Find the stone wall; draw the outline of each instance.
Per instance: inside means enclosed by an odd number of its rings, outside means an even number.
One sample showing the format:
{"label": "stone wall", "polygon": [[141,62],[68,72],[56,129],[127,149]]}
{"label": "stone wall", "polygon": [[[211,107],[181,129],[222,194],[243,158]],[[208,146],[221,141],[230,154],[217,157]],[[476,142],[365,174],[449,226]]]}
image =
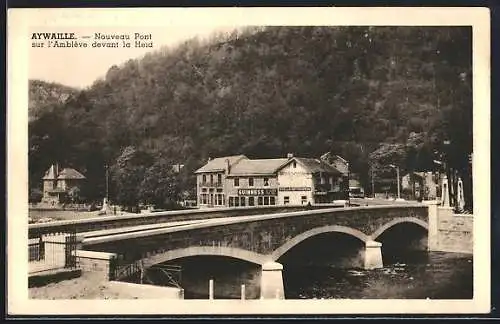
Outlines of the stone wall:
{"label": "stone wall", "polygon": [[438,220],[438,250],[444,252],[473,253],[473,215],[457,215],[445,213],[446,214],[440,214]]}
{"label": "stone wall", "polygon": [[112,267],[112,263],[115,258],[116,260],[116,254],[111,253],[90,251],[80,250],[76,250],[76,258],[78,267],[84,272],[98,273],[100,278],[101,276],[103,280],[109,280],[111,276]]}
{"label": "stone wall", "polygon": [[172,287],[167,287],[150,285],[129,283],[125,282],[114,281],[110,281],[108,285],[111,290],[120,294],[121,298],[134,299],[184,299],[184,294],[183,289]]}
{"label": "stone wall", "polygon": [[465,253],[473,253],[473,215],[462,215],[454,214],[452,208],[448,207],[439,207],[435,205],[431,205],[429,208],[429,250],[434,251],[448,252]]}

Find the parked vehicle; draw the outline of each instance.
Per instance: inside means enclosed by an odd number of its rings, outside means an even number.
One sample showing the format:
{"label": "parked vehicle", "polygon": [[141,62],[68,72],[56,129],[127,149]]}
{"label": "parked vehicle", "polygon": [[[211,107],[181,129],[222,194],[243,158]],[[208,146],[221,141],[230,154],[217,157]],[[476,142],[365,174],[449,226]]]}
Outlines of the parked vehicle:
{"label": "parked vehicle", "polygon": [[364,189],[360,187],[350,187],[349,190],[349,197],[352,198],[365,198],[365,196]]}

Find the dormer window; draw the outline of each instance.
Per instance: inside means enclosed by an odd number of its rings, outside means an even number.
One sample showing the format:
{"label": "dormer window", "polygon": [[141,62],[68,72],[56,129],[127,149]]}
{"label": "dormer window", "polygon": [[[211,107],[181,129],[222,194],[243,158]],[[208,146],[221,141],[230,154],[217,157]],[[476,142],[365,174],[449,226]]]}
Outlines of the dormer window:
{"label": "dormer window", "polygon": [[296,168],[296,161],[293,161],[292,163],[292,167],[295,168]]}

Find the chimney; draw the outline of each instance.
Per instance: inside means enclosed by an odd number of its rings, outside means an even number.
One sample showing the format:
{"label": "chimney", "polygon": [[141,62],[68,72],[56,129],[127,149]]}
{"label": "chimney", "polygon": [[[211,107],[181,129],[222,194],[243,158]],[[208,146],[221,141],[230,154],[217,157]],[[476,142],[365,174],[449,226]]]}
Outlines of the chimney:
{"label": "chimney", "polygon": [[294,157],[293,153],[288,153],[287,156],[288,159],[290,159]]}
{"label": "chimney", "polygon": [[208,157],[207,163],[211,161],[211,157]]}
{"label": "chimney", "polygon": [[227,159],[225,160],[226,164],[226,169],[225,167],[226,174],[229,174],[231,170],[230,166],[230,162],[229,159]]}

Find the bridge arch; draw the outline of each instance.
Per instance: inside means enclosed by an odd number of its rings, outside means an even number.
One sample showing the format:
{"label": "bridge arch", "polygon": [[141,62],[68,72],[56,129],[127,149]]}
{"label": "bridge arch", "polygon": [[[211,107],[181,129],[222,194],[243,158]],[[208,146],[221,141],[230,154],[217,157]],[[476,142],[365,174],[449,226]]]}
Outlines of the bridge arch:
{"label": "bridge arch", "polygon": [[191,247],[178,249],[163,252],[143,259],[144,266],[149,267],[161,263],[180,258],[195,256],[223,256],[242,260],[261,265],[270,259],[261,254],[237,248],[230,247],[208,246],[195,246]]}
{"label": "bridge arch", "polygon": [[411,223],[416,224],[428,231],[428,224],[424,221],[420,219],[413,217],[404,217],[402,218],[398,218],[394,219],[378,228],[371,236],[371,240],[375,240],[388,229],[398,224],[405,223]]}
{"label": "bridge arch", "polygon": [[312,229],[296,236],[272,252],[271,256],[272,260],[276,261],[278,259],[288,251],[292,248],[308,238],[321,234],[326,233],[344,233],[356,237],[364,243],[370,241],[370,237],[362,232],[358,230],[349,227],[337,225],[330,225]]}

